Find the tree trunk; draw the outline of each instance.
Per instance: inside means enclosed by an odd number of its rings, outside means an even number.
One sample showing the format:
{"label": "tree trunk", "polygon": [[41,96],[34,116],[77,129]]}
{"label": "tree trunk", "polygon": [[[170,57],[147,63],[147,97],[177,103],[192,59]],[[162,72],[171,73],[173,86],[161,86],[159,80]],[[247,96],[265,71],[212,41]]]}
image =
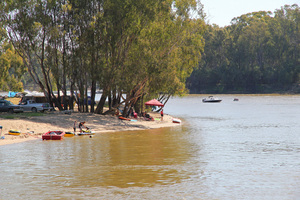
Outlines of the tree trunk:
{"label": "tree trunk", "polygon": [[144,104],[144,95],[145,95],[144,93],[141,97],[141,113],[144,113],[145,109]]}
{"label": "tree trunk", "polygon": [[85,110],[84,108],[85,112],[89,112],[88,108],[89,108],[88,92],[87,81],[86,79],[85,90],[85,96],[84,94],[85,100]]}
{"label": "tree trunk", "polygon": [[142,111],[140,110],[142,102],[141,101],[141,97],[139,97],[134,105],[134,108],[136,113],[140,113]]}
{"label": "tree trunk", "polygon": [[112,107],[114,107],[119,104],[120,100],[119,94],[118,96],[115,88],[112,92],[113,99],[112,100]]}
{"label": "tree trunk", "polygon": [[110,93],[108,96],[108,101],[109,111],[112,107],[112,98]]}
{"label": "tree trunk", "polygon": [[57,83],[57,89],[58,95],[57,93],[58,101],[58,106],[57,104],[58,108],[60,104],[61,106],[61,98],[60,94],[59,83]]}
{"label": "tree trunk", "polygon": [[70,91],[69,105],[69,109],[72,110],[74,110],[74,102],[73,104],[74,100],[74,87],[73,89],[74,85],[73,82],[71,82]]}
{"label": "tree trunk", "polygon": [[90,112],[93,113],[94,113],[95,108],[94,110],[95,103],[96,89],[96,81],[93,80],[92,82],[91,93],[91,105]]}
{"label": "tree trunk", "polygon": [[107,89],[103,89],[103,93],[102,94],[99,102],[96,109],[95,113],[100,114],[104,113],[103,112],[103,108],[105,104],[106,99],[108,95],[108,91]]}

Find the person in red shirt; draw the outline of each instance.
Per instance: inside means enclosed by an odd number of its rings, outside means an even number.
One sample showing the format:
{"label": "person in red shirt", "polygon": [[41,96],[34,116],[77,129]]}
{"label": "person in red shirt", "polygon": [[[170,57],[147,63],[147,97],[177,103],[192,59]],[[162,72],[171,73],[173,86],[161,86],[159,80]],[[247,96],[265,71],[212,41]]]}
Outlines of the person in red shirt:
{"label": "person in red shirt", "polygon": [[161,121],[163,121],[163,117],[164,113],[163,112],[163,108],[161,111]]}

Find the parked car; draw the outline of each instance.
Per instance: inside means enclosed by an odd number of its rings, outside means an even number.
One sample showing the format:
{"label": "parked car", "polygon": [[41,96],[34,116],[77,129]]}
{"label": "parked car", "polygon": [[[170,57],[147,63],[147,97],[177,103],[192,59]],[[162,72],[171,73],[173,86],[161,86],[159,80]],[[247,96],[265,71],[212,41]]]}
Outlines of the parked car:
{"label": "parked car", "polygon": [[26,100],[28,101],[21,102],[19,105],[23,107],[24,111],[40,112],[49,111],[53,110],[53,107],[50,107],[49,103],[35,103],[37,102],[30,100]]}
{"label": "parked car", "polygon": [[24,111],[22,106],[13,104],[13,103],[7,100],[0,100],[0,112],[4,112],[15,113],[23,112]]}

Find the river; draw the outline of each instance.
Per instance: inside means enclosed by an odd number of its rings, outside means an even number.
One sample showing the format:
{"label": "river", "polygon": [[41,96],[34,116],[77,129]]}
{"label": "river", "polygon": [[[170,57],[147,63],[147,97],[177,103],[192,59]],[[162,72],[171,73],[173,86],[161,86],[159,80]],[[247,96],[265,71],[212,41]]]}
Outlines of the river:
{"label": "river", "polygon": [[[200,102],[204,95],[192,95],[187,97],[170,99],[163,112],[183,119],[182,126],[140,131],[130,131],[98,134],[91,138],[85,136],[81,137],[66,138],[62,141],[46,141],[38,140],[9,145],[0,146],[0,200],[21,199],[195,199],[207,200],[218,199],[256,199],[287,200],[300,198],[300,95],[217,95],[224,100],[220,103],[209,104]],[[237,97],[239,101],[232,100]]]}

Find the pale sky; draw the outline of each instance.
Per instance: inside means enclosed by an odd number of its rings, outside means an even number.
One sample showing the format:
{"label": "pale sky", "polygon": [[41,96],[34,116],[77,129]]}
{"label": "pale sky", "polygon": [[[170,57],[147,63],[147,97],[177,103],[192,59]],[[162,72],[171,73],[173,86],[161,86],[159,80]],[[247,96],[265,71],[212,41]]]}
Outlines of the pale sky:
{"label": "pale sky", "polygon": [[204,10],[207,16],[206,20],[210,24],[216,24],[222,27],[229,25],[232,19],[248,13],[260,11],[269,11],[273,12],[277,9],[279,9],[286,4],[290,5],[297,4],[300,6],[300,0],[201,0],[201,2],[204,6]]}

